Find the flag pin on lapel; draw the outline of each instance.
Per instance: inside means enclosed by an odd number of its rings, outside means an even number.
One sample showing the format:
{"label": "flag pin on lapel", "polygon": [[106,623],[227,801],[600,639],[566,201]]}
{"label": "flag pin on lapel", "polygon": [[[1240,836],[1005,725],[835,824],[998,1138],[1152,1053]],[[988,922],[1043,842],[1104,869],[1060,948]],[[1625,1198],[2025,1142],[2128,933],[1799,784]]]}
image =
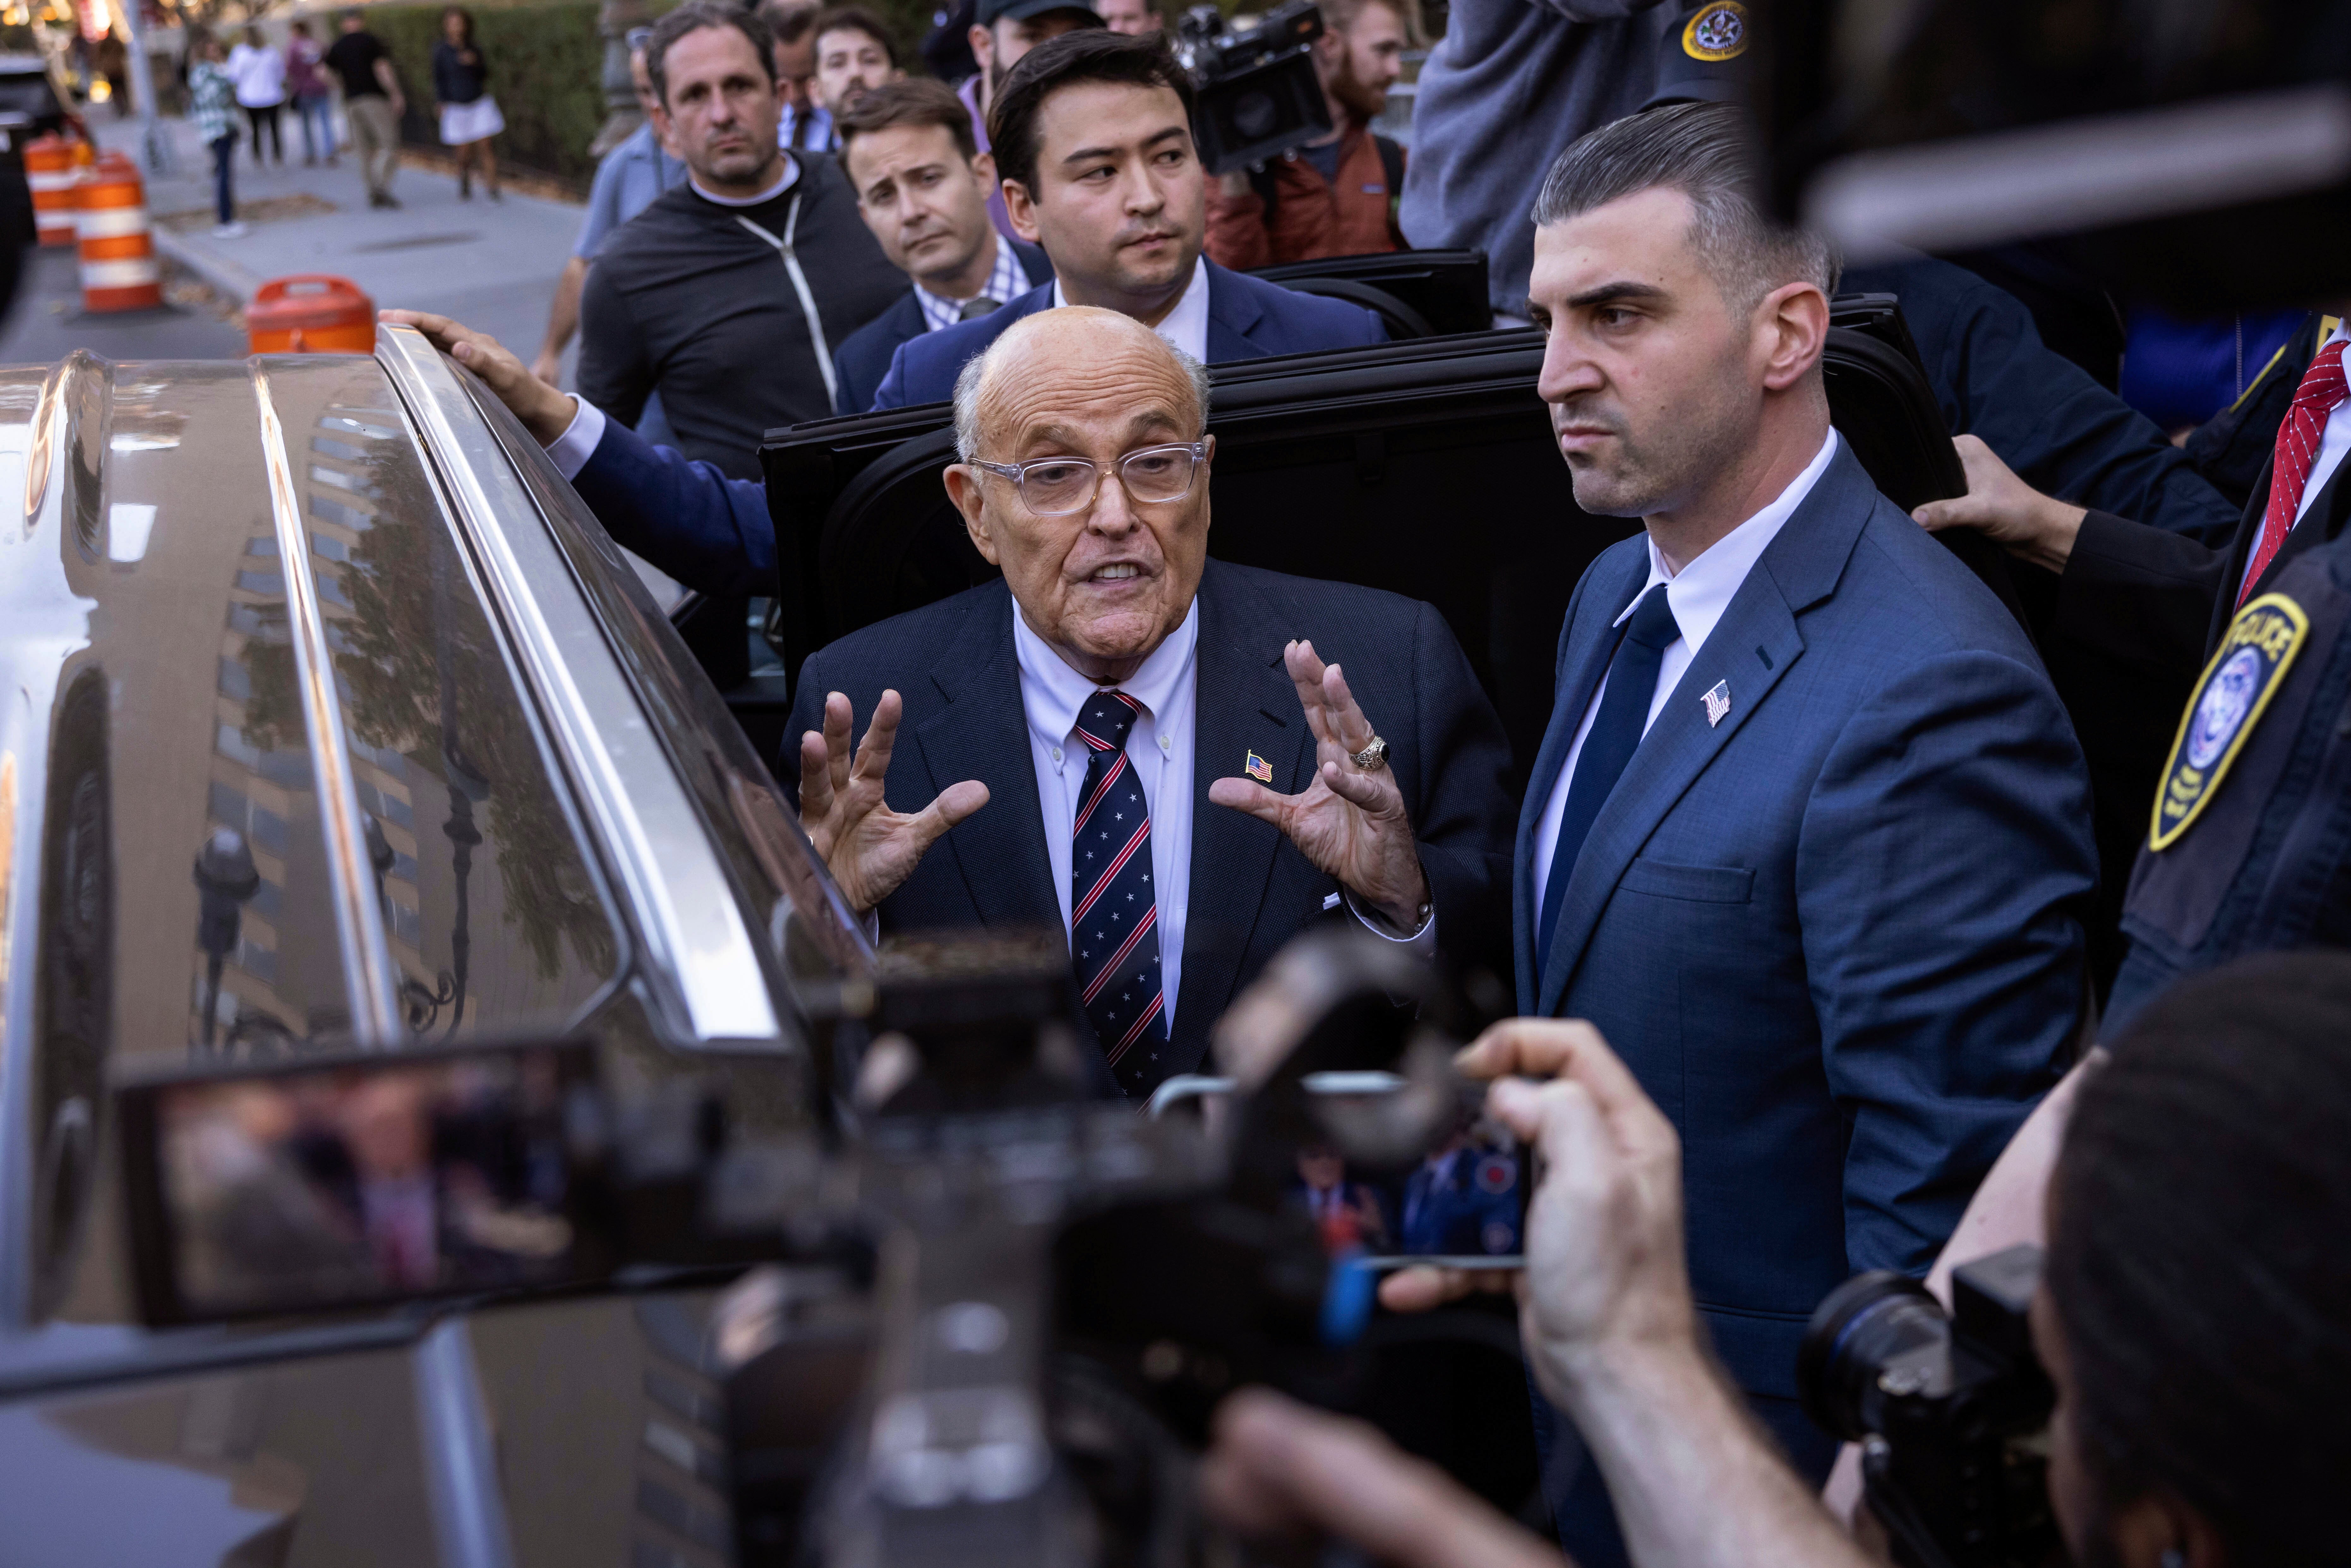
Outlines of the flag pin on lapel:
{"label": "flag pin on lapel", "polygon": [[1251,750],[1247,755],[1245,769],[1248,776],[1270,787],[1273,784],[1273,772],[1270,763]]}
{"label": "flag pin on lapel", "polygon": [[1701,696],[1710,727],[1718,726],[1730,710],[1730,697],[1727,680],[1718,682]]}

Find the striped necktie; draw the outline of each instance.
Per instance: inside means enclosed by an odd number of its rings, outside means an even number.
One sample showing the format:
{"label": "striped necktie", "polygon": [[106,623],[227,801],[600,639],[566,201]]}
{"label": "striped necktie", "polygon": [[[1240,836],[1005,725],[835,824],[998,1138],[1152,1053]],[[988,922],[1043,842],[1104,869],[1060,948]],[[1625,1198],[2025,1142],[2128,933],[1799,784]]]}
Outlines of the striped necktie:
{"label": "striped necktie", "polygon": [[1078,720],[1077,734],[1091,756],[1072,835],[1071,920],[1073,965],[1081,1001],[1122,1090],[1135,1099],[1146,1098],[1167,1073],[1165,1009],[1162,985],[1148,804],[1124,746],[1142,706],[1122,691],[1100,691],[1089,698]]}
{"label": "striped necktie", "polygon": [[2277,554],[2295,521],[2329,417],[2346,396],[2346,340],[2332,341],[2314,358],[2301,382],[2276,438],[2269,497],[2252,560],[2237,599],[2240,606]]}

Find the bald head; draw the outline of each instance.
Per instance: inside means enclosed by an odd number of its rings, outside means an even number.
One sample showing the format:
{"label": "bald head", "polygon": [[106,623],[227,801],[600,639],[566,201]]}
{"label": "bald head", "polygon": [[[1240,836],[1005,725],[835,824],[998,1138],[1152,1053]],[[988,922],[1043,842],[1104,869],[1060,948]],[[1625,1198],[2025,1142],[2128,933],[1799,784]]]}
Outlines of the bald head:
{"label": "bald head", "polygon": [[[1131,318],[1110,310],[1072,307],[1040,312],[1008,329],[958,379],[955,403],[959,463],[947,468],[945,480],[977,550],[1002,570],[1025,622],[1074,669],[1104,685],[1125,679],[1188,614],[1204,566],[1209,517],[1207,468],[1214,441],[1204,434],[1207,393],[1206,371]],[[1062,490],[1084,496],[1083,473],[1055,458],[1078,459],[1094,471],[1091,496],[1073,509],[1035,509],[1046,476],[1059,476]],[[1027,484],[1004,469],[1023,467]]]}
{"label": "bald head", "polygon": [[[991,397],[991,391],[1010,386],[1049,401],[1072,392],[1082,396],[1089,384],[1117,384],[1121,374],[1139,396],[1167,395],[1188,398],[1189,418],[1179,417],[1177,439],[1193,439],[1204,430],[1211,389],[1206,368],[1128,316],[1099,308],[1068,307],[1037,313],[1019,321],[998,337],[987,351],[967,363],[957,379],[954,402],[957,453],[967,463],[982,452],[981,441],[1007,413],[1002,397]],[[1167,411],[1177,413],[1185,404],[1170,401]],[[1038,397],[1023,396],[1013,401],[1032,403]]]}

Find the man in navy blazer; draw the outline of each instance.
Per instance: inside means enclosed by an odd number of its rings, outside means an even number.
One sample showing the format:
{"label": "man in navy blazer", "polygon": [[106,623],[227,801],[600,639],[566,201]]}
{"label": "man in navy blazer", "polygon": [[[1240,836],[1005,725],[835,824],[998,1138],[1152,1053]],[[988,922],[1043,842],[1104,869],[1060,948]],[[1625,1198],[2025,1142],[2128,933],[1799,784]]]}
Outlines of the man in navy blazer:
{"label": "man in navy blazer", "polygon": [[1207,560],[1213,437],[1205,436],[1206,376],[1128,317],[1081,308],[1026,321],[992,347],[956,413],[959,453],[945,477],[975,545],[1004,579],[852,633],[808,659],[789,731],[799,739],[801,820],[853,909],[888,933],[945,927],[1045,927],[1069,936],[1089,1065],[1099,1088],[1144,1100],[1165,1077],[1199,1067],[1215,1019],[1282,946],[1309,925],[1335,918],[1420,950],[1477,951],[1499,934],[1509,831],[1506,741],[1462,652],[1434,608],[1378,591]]}
{"label": "man in navy blazer", "polygon": [[870,406],[882,409],[946,401],[963,367],[1018,320],[1059,305],[1092,305],[1131,315],[1199,362],[1209,363],[1377,343],[1386,339],[1378,317],[1359,307],[1296,292],[1219,267],[1202,255],[1207,225],[1207,179],[1189,133],[1192,89],[1162,34],[1134,36],[1082,28],[1037,46],[1014,65],[993,98],[989,135],[1011,224],[1023,239],[1041,245],[1052,259],[1056,278],[993,313],[903,343]]}
{"label": "man in navy blazer", "polygon": [[[901,346],[930,333],[954,331],[965,323],[960,318],[948,326],[938,326],[929,319],[914,286],[893,306],[845,339],[835,353],[836,413],[867,413]],[[1010,276],[1022,285],[1010,300],[998,301],[994,314],[1007,314],[1006,307],[1041,287],[1050,287],[1053,271],[1041,247],[996,235],[1001,247],[997,265],[1008,265]],[[973,297],[993,298],[992,293]]]}
{"label": "man in navy blazer", "polygon": [[860,214],[893,266],[909,276],[912,285],[894,305],[846,338],[835,351],[834,410],[842,414],[866,412],[899,344],[999,308],[1052,278],[1051,267],[1041,247],[998,235],[989,215],[988,196],[998,189],[994,160],[977,147],[970,113],[953,90],[934,79],[890,82],[863,94],[836,118],[841,166],[856,193]]}
{"label": "man in navy blazer", "polygon": [[[1574,591],[1560,645],[1555,710],[1519,821],[1512,906],[1520,1012],[1595,1025],[1677,1127],[1684,1153],[1690,1277],[1717,1354],[1799,1466],[1821,1479],[1834,1445],[1798,1412],[1793,1367],[1807,1314],[1831,1289],[1861,1269],[1925,1271],[2008,1137],[2071,1061],[2085,1002],[2082,907],[2095,881],[2084,764],[2063,708],[2021,629],[1959,561],[1882,496],[1831,425],[1820,364],[1835,264],[1823,244],[1770,225],[1750,202],[1753,152],[1734,109],[1683,104],[1593,131],[1560,157],[1539,203],[1531,314],[1549,334],[1541,387],[1584,511],[1644,518],[1646,532],[1603,553]],[[1623,1559],[1597,1473],[1588,1465],[1552,1498],[1564,1544],[1587,1566]]]}

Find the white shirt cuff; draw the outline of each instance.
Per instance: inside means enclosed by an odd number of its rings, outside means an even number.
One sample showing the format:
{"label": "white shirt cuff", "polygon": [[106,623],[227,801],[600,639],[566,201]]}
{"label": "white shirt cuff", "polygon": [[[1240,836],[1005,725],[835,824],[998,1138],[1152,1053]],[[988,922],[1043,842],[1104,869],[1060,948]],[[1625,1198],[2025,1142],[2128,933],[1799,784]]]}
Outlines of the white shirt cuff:
{"label": "white shirt cuff", "polygon": [[575,414],[562,434],[546,447],[547,454],[563,477],[569,482],[584,468],[604,434],[607,418],[599,408],[574,394]]}
{"label": "white shirt cuff", "polygon": [[1437,949],[1435,935],[1436,920],[1432,900],[1429,915],[1417,930],[1406,936],[1395,936],[1384,921],[1367,913],[1357,904],[1351,891],[1342,885],[1342,892],[1346,906],[1363,926],[1384,941],[1409,947],[1417,957],[1433,959]]}

